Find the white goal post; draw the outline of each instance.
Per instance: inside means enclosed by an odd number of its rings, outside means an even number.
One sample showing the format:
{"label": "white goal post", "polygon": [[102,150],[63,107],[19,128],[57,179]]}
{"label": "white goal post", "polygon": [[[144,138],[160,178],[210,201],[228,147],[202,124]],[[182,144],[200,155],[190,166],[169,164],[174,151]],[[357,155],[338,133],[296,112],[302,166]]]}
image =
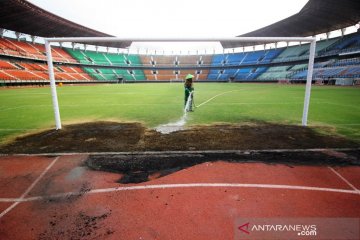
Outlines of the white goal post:
{"label": "white goal post", "polygon": [[306,84],[302,120],[302,126],[307,126],[308,113],[309,109],[310,97],[312,81],[314,61],[316,44],[316,38],[312,37],[311,38],[299,37],[242,37],[220,38],[129,38],[107,37],[67,37],[63,38],[45,38],[45,44],[47,59],[53,106],[55,118],[56,131],[62,128],[58,101],[56,87],[51,49],[51,43],[54,42],[60,43],[65,42],[77,42],[81,43],[92,42],[234,42],[244,43],[248,42],[265,43],[290,42],[310,42],[310,49],[309,60]]}

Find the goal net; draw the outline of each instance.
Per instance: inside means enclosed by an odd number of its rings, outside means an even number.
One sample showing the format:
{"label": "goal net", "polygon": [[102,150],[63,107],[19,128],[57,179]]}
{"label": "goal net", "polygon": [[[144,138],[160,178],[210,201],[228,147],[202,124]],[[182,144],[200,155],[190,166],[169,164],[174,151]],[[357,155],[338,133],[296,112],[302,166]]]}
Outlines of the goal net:
{"label": "goal net", "polygon": [[256,43],[256,45],[263,44],[283,42],[291,42],[310,43],[307,74],[306,79],[306,84],[302,117],[302,125],[307,126],[308,113],[309,109],[310,97],[313,72],[315,52],[316,42],[316,38],[292,37],[244,37],[222,38],[128,38],[106,37],[71,37],[67,38],[46,38],[45,43],[47,58],[49,77],[51,89],[52,100],[55,119],[55,125],[57,130],[62,128],[58,100],[57,95],[56,86],[51,48],[51,43],[65,43],[63,42],[72,43],[114,43],[151,42],[159,42],[157,43],[167,42],[225,42],[233,44],[237,43],[242,44]]}

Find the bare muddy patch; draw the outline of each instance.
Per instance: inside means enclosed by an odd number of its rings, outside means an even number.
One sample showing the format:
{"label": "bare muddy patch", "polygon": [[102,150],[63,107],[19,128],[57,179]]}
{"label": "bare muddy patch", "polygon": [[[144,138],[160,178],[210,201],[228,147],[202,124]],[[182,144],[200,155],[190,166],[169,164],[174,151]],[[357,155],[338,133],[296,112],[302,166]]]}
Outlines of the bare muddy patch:
{"label": "bare muddy patch", "polygon": [[253,150],[270,149],[294,149],[317,148],[349,148],[360,147],[359,143],[351,141],[341,136],[321,133],[318,128],[305,127],[294,125],[287,125],[267,123],[233,124],[219,124],[203,126],[193,126],[164,134],[152,129],[147,128],[139,123],[97,122],[91,122],[78,124],[66,125],[60,130],[48,130],[25,136],[19,137],[12,142],[5,145],[0,146],[0,153],[49,153],[72,152],[122,152],[145,151],[183,151],[206,150],[244,150],[249,149]]}

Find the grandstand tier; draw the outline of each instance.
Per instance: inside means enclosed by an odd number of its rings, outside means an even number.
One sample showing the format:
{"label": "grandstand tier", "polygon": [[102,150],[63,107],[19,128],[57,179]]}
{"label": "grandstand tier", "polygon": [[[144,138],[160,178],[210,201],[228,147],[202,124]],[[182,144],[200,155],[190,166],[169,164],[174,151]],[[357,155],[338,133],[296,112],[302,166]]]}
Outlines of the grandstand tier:
{"label": "grandstand tier", "polygon": [[[195,75],[195,80],[224,81],[262,81],[305,80],[307,72],[307,62],[309,51],[309,43],[281,48],[236,53],[216,54],[182,55],[141,55],[105,52],[66,48],[52,46],[52,52],[54,63],[55,79],[63,81],[112,81],[117,82],[120,78],[129,81],[158,81],[181,80],[189,73]],[[341,79],[359,79],[360,70],[360,32],[332,39],[318,41],[316,48],[316,61],[314,67],[314,79],[328,80],[332,78]],[[48,81],[45,48],[42,44],[28,42],[5,38],[0,38],[0,80],[6,81],[19,80],[37,80]],[[185,68],[190,66],[192,70]]]}

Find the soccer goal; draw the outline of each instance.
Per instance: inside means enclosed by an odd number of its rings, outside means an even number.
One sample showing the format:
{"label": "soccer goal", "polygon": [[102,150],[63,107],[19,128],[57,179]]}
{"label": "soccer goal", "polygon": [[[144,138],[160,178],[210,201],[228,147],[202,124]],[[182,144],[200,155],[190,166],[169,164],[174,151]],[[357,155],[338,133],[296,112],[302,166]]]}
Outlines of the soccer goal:
{"label": "soccer goal", "polygon": [[308,115],[310,99],[314,62],[316,43],[316,38],[312,37],[311,38],[299,37],[243,37],[221,38],[128,38],[106,37],[68,37],[64,38],[45,38],[45,45],[47,58],[49,77],[51,89],[52,100],[55,119],[56,130],[62,129],[58,100],[57,95],[56,86],[51,49],[51,43],[61,43],[65,42],[74,43],[89,43],[97,42],[95,43],[110,42],[126,43],[139,42],[211,42],[219,42],[242,43],[251,43],[262,44],[284,42],[291,42],[310,43],[309,59],[304,101],[302,119],[302,125],[307,126]]}

